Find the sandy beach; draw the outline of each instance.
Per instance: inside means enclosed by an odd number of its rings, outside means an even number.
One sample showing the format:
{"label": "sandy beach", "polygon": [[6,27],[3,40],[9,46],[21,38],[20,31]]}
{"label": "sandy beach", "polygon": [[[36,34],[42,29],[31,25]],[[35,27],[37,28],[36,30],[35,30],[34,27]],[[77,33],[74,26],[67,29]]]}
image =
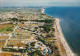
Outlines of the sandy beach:
{"label": "sandy beach", "polygon": [[[63,49],[65,49],[66,52],[66,55],[65,56],[67,55],[67,56],[78,56],[76,54],[72,52],[72,50],[70,48],[67,42],[66,41],[62,32],[62,30],[61,30],[61,26],[60,26],[60,19],[59,18],[55,18],[55,26],[56,26],[57,34],[56,35],[58,35],[59,40],[58,40],[57,44],[59,41],[60,40],[60,41],[64,48]],[[44,12],[45,10],[44,10],[43,7],[41,11],[43,13],[45,14]],[[64,55],[63,56],[64,56]]]}
{"label": "sandy beach", "polygon": [[45,10],[42,8],[41,12],[44,13]]}
{"label": "sandy beach", "polygon": [[55,24],[57,29],[58,35],[59,38],[66,52],[67,56],[75,56],[75,55],[70,48],[64,37],[64,36],[61,30],[60,24],[60,20],[57,18],[55,18]]}

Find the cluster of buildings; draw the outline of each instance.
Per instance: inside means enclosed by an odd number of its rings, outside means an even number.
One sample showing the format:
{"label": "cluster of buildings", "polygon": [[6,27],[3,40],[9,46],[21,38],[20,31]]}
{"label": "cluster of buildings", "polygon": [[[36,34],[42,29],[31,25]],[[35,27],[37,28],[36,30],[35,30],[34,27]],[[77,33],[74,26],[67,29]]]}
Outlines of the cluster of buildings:
{"label": "cluster of buildings", "polygon": [[18,18],[19,14],[20,13],[10,12],[6,12],[1,14],[0,15],[0,19],[5,19],[14,18]]}

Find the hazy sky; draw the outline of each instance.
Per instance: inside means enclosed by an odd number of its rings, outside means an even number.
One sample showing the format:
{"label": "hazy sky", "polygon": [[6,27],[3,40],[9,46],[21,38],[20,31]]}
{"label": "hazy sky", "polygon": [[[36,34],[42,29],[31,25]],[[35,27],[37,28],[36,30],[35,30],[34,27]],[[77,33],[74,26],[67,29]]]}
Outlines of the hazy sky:
{"label": "hazy sky", "polygon": [[80,6],[80,0],[0,0],[0,6]]}

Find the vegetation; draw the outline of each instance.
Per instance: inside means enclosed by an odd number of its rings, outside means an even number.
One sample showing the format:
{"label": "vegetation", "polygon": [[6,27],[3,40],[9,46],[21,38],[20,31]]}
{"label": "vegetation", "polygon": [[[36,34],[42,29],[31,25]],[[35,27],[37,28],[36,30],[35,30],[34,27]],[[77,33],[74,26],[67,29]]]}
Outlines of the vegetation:
{"label": "vegetation", "polygon": [[6,28],[2,28],[1,30],[0,28],[0,32],[4,31],[5,29]]}
{"label": "vegetation", "polygon": [[35,43],[37,42],[33,42],[32,41],[31,46],[35,46]]}
{"label": "vegetation", "polygon": [[1,22],[3,20],[1,19],[0,19]]}
{"label": "vegetation", "polygon": [[42,42],[43,42],[43,44],[47,43],[42,39],[39,37],[36,38],[36,39]]}
{"label": "vegetation", "polygon": [[10,28],[2,28],[1,30],[0,28],[0,32],[7,31],[14,31]]}
{"label": "vegetation", "polygon": [[51,29],[51,25],[43,25],[45,26],[41,26],[39,27],[44,28],[44,30],[48,33],[49,33]]}
{"label": "vegetation", "polygon": [[11,18],[12,21],[18,21],[18,19],[16,18]]}
{"label": "vegetation", "polygon": [[14,31],[10,28],[7,28],[6,31]]}
{"label": "vegetation", "polygon": [[47,42],[39,37],[37,38],[36,39],[40,41],[47,46],[51,47],[51,44]]}
{"label": "vegetation", "polygon": [[30,56],[44,56],[41,52],[37,51],[35,51],[31,53]]}
{"label": "vegetation", "polygon": [[3,51],[14,52],[23,52],[24,51],[25,53],[26,49],[19,49],[7,48],[2,48]]}
{"label": "vegetation", "polygon": [[31,21],[42,22],[49,23],[53,23],[55,21],[50,19],[46,19],[44,20],[33,20]]}

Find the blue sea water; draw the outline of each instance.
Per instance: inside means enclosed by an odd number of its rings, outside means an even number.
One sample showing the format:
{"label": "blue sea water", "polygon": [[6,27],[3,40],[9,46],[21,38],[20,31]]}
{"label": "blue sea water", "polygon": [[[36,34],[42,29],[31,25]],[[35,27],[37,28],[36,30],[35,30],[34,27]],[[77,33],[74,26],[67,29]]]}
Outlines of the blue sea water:
{"label": "blue sea water", "polygon": [[74,52],[79,56],[80,56],[80,7],[48,7],[44,8],[45,10],[44,14],[45,13],[48,15],[61,19],[61,20],[60,24],[64,35],[66,40],[71,48],[73,52]]}

